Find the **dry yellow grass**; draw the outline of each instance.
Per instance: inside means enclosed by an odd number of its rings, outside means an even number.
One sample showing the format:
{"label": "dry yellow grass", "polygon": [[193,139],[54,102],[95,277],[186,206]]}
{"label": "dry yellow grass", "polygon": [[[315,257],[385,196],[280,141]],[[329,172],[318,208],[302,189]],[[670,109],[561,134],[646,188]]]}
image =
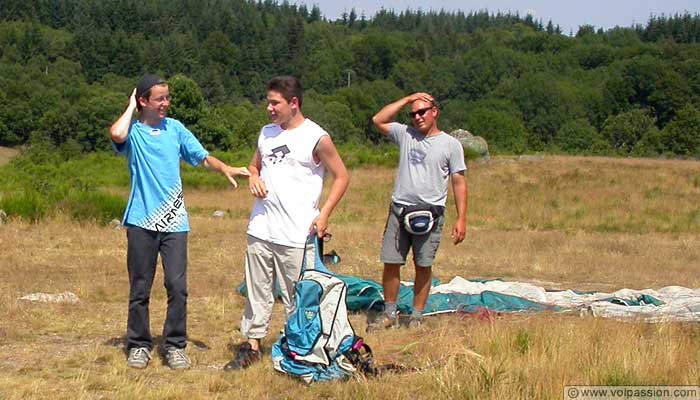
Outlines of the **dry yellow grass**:
{"label": "dry yellow grass", "polygon": [[7,164],[19,151],[11,148],[0,146],[0,166]]}
{"label": "dry yellow grass", "polygon": [[[451,315],[428,318],[425,328],[365,334],[380,363],[397,362],[418,367],[418,372],[350,382],[305,386],[274,372],[269,361],[239,373],[224,373],[221,368],[231,356],[230,346],[241,339],[237,331],[244,300],[233,291],[241,281],[246,222],[252,201],[246,191],[188,191],[186,197],[191,214],[189,278],[189,352],[195,364],[191,371],[171,372],[156,358],[145,372],[127,369],[121,347],[126,321],[127,285],[124,231],[94,224],[54,219],[34,225],[14,220],[0,228],[0,399],[118,399],[299,398],[382,399],[435,398],[538,399],[561,398],[564,384],[697,384],[700,380],[700,329],[693,324],[625,322],[564,314],[502,315],[491,322]],[[615,290],[621,288],[657,288],[669,285],[699,287],[700,227],[697,217],[700,174],[697,162],[548,157],[537,163],[498,157],[489,164],[472,164],[468,177],[470,192],[468,240],[456,247],[448,241],[454,215],[451,200],[444,240],[435,265],[435,275],[444,282],[454,277],[491,277],[534,282],[550,288]],[[336,249],[343,259],[336,271],[376,280],[381,278],[378,249],[394,176],[393,169],[362,169],[352,171],[351,188],[332,219],[333,239],[326,249]],[[82,299],[78,305],[25,304],[16,299],[32,292],[58,293],[70,290]],[[150,303],[153,334],[159,335],[164,316],[166,299],[159,270]],[[357,333],[364,334],[366,315],[350,316]],[[277,332],[283,324],[281,308],[277,306],[271,332]],[[226,219],[210,217],[217,208],[229,211]],[[411,268],[406,268],[404,279],[412,279]],[[272,334],[265,343],[268,347],[276,338]]]}

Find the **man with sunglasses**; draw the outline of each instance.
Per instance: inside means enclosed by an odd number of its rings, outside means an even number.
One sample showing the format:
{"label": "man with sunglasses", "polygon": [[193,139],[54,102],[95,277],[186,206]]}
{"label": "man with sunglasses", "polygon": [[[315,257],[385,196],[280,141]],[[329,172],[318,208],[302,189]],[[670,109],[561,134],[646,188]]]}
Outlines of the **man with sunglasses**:
{"label": "man with sunglasses", "polygon": [[[381,134],[399,146],[399,164],[381,250],[381,259],[384,264],[382,283],[384,292],[385,310],[379,317],[368,325],[368,331],[398,326],[397,300],[400,287],[400,267],[405,264],[408,252],[412,247],[415,270],[413,309],[408,326],[421,325],[423,311],[429,295],[432,275],[431,269],[440,241],[448,188],[448,178],[452,183],[457,213],[457,219],[451,233],[454,245],[464,241],[466,229],[467,197],[466,168],[463,149],[459,141],[439,129],[437,122],[440,110],[434,98],[429,93],[415,93],[384,106],[372,119],[374,124]],[[398,114],[406,105],[412,108],[408,113],[412,127],[393,121]]]}
{"label": "man with sunglasses", "polygon": [[[159,253],[162,259],[168,303],[161,348],[168,366],[173,369],[188,369],[191,363],[185,352],[187,341],[186,327],[187,307],[187,236],[190,229],[182,188],[180,173],[180,159],[194,166],[201,163],[207,169],[222,173],[235,188],[235,176],[249,176],[248,169],[231,167],[209,154],[191,132],[179,121],[166,117],[171,99],[167,82],[157,76],[148,74],[143,76],[130,96],[127,108],[110,128],[110,136],[116,151],[126,156],[131,182],[131,191],[123,221],[127,231],[127,265],[130,288],[126,340],[127,366],[134,368],[146,368],[151,356],[153,345],[149,321],[149,301]],[[140,114],[138,119],[132,120],[133,113],[138,110]]]}

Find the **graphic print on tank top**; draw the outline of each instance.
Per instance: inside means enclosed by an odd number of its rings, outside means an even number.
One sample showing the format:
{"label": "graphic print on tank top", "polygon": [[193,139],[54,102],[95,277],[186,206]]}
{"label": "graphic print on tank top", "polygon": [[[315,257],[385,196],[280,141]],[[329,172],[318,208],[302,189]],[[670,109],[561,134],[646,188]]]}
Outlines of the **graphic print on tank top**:
{"label": "graphic print on tank top", "polygon": [[286,155],[290,153],[289,149],[286,145],[282,145],[275,148],[271,150],[271,154],[265,156],[269,162],[273,164],[277,164],[285,161]]}

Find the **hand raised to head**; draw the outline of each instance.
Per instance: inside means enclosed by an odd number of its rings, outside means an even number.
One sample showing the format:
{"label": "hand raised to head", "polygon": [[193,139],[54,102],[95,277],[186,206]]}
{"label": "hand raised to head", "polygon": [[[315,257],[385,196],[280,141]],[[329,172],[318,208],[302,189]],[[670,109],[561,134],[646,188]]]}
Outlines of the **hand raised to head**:
{"label": "hand raised to head", "polygon": [[136,93],[137,89],[135,88],[134,88],[129,98],[129,107],[134,108],[137,106],[137,102]]}
{"label": "hand raised to head", "polygon": [[428,93],[422,92],[416,92],[408,97],[409,102],[412,103],[420,100],[433,104],[435,103],[433,96]]}

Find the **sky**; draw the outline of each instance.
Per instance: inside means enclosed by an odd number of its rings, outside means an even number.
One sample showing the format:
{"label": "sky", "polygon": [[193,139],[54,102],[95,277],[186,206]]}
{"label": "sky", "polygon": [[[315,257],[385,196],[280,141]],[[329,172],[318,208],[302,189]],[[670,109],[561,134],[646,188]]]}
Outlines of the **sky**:
{"label": "sky", "polygon": [[447,11],[461,10],[466,12],[484,10],[494,13],[498,11],[518,13],[523,16],[529,13],[546,23],[551,19],[554,24],[559,24],[563,33],[576,32],[581,25],[589,24],[599,28],[607,29],[617,26],[628,27],[636,23],[645,24],[651,15],[671,15],[687,11],[693,14],[700,14],[700,0],[552,0],[422,0],[418,1],[398,0],[289,0],[290,3],[305,4],[310,8],[317,4],[325,18],[333,20],[338,19],[344,11],[349,12],[354,7],[358,17],[364,12],[368,19],[382,8],[399,12],[407,9],[427,11],[443,9]]}

